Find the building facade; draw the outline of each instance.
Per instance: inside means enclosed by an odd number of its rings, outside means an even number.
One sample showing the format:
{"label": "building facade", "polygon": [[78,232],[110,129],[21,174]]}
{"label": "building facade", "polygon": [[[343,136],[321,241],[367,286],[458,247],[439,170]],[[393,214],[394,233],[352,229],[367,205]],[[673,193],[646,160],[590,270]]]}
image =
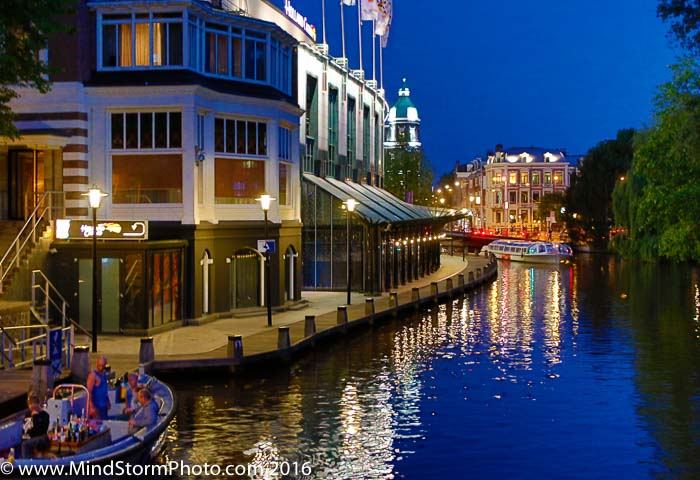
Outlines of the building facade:
{"label": "building facade", "polygon": [[[46,191],[62,191],[67,219],[80,224],[90,215],[83,193],[93,184],[108,193],[97,213],[100,221],[117,220],[148,224],[148,239],[112,241],[100,239],[98,271],[101,311],[99,325],[103,332],[150,332],[241,308],[264,306],[264,257],[257,251],[257,241],[266,237],[262,210],[256,199],[265,192],[276,199],[269,212],[268,237],[276,241],[276,251],[271,256],[272,306],[301,297],[301,244],[299,126],[302,112],[296,99],[295,61],[297,45],[308,38],[307,33],[277,8],[263,1],[244,1],[245,11],[224,10],[220,4],[193,0],[177,2],[80,1],[71,19],[73,32],[52,38],[48,46],[48,62],[59,69],[50,94],[22,91],[20,99],[12,104],[21,138],[0,147],[0,169],[8,173],[3,186],[2,218],[22,220]],[[64,297],[72,299],[70,316],[89,327],[92,284],[89,241],[71,236],[53,243],[56,252],[47,268]]]}
{"label": "building facade", "polygon": [[500,234],[537,234],[556,227],[554,217],[538,218],[537,214],[539,203],[543,195],[558,192],[565,193],[569,187],[571,177],[575,173],[580,156],[567,156],[563,150],[532,147],[519,147],[503,149],[499,144],[494,152],[489,152],[485,162],[479,158],[467,164],[457,166],[456,175],[463,191],[462,196],[465,207],[472,210],[475,217],[475,226]]}
{"label": "building facade", "polygon": [[[70,302],[70,316],[90,330],[93,291],[98,291],[98,327],[101,332],[142,334],[229,314],[234,310],[265,306],[265,257],[259,252],[258,241],[271,239],[276,245],[270,257],[271,306],[275,307],[300,298],[302,288],[344,290],[346,265],[353,264],[353,289],[376,292],[435,270],[439,264],[439,250],[430,213],[398,201],[379,188],[383,179],[383,119],[387,108],[382,91],[360,71],[349,70],[346,59],[330,58],[327,45],[316,45],[314,28],[287,2],[284,12],[265,0],[232,1],[80,0],[67,22],[72,31],[50,39],[46,54],[50,65],[57,68],[51,92],[44,95],[26,89],[12,106],[21,137],[0,147],[0,208],[2,221],[25,220],[45,196],[58,198],[65,214],[45,267],[49,277]],[[98,225],[92,225],[85,193],[93,184],[108,194],[97,211]],[[361,202],[351,220],[351,258],[345,254],[347,213],[341,207],[349,197]],[[90,241],[93,230],[98,234],[97,283],[93,285]],[[267,223],[257,199],[263,193],[274,198]]]}

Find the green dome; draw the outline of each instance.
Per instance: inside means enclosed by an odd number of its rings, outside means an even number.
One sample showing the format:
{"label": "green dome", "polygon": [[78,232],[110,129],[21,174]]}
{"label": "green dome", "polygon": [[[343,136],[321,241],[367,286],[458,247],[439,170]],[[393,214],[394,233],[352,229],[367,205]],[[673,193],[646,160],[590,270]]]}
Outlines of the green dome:
{"label": "green dome", "polygon": [[395,104],[391,108],[392,118],[405,118],[418,120],[418,115],[416,106],[413,103],[410,98],[410,90],[406,83],[406,78],[403,78],[403,84],[399,91],[399,97]]}

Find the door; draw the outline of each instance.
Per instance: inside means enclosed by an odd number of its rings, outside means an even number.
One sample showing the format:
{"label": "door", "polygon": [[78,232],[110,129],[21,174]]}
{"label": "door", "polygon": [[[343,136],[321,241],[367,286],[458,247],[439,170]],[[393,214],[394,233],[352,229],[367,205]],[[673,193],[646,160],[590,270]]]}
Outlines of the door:
{"label": "door", "polygon": [[296,286],[295,281],[297,273],[297,261],[298,254],[291,244],[287,249],[284,257],[285,261],[285,300],[295,300],[296,298],[295,294]]}
{"label": "door", "polygon": [[120,298],[121,294],[120,283],[120,269],[121,261],[117,258],[101,258],[101,333],[119,333],[120,329]]}
{"label": "door", "polygon": [[[120,282],[120,269],[121,261],[117,258],[102,258],[98,263],[99,284],[98,289],[98,305],[102,307],[98,309],[98,333],[120,333],[120,299],[121,295]],[[79,300],[79,324],[88,331],[92,331],[92,300],[93,296],[92,281],[92,259],[79,259],[79,286],[78,290]]]}
{"label": "door", "polygon": [[233,257],[234,299],[234,304],[233,308],[241,308],[261,306],[261,277],[260,272],[262,259],[258,253],[251,249],[246,249],[236,252]]}
{"label": "door", "polygon": [[44,152],[40,150],[9,150],[8,174],[9,186],[8,218],[14,220],[23,220],[28,218],[44,192]]}

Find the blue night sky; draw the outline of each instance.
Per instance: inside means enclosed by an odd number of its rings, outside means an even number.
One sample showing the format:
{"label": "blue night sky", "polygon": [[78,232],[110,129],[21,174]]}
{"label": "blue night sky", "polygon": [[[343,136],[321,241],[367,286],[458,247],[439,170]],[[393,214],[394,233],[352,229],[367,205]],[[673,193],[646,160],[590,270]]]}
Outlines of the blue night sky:
{"label": "blue night sky", "polygon": [[[453,169],[455,161],[465,162],[484,154],[499,142],[505,146],[536,146],[565,149],[570,153],[584,153],[600,141],[614,137],[620,128],[648,126],[652,120],[652,100],[658,85],[670,79],[668,66],[674,63],[679,50],[674,49],[666,35],[669,28],[656,17],[657,0],[502,0],[495,2],[476,0],[429,2],[414,0],[394,0],[394,16],[387,48],[384,52],[384,84],[390,105],[395,102],[402,77],[406,77],[421,118],[421,138],[426,154],[438,176]],[[333,56],[341,56],[339,0],[326,0],[327,41]],[[357,10],[346,6],[346,43],[351,68],[358,68]],[[292,0],[292,5],[318,27],[318,42],[322,41],[321,0]],[[366,22],[363,58],[368,78],[372,76],[371,27]],[[282,7],[284,0],[273,0]]]}

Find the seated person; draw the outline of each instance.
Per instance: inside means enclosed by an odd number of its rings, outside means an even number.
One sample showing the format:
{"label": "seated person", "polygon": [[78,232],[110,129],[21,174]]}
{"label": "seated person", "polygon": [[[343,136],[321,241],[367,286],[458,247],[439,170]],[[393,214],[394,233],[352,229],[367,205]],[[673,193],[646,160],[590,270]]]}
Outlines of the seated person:
{"label": "seated person", "polygon": [[21,448],[23,458],[31,458],[37,444],[42,441],[48,441],[47,433],[49,428],[50,420],[49,414],[42,409],[38,395],[31,393],[28,396],[28,405],[30,412],[30,416],[25,419],[24,432],[24,438]]}
{"label": "seated person", "polygon": [[55,459],[56,457],[50,450],[51,444],[47,436],[39,439],[34,446],[34,459]]}
{"label": "seated person", "polygon": [[135,428],[149,427],[155,424],[158,419],[158,412],[159,408],[157,403],[148,389],[144,388],[138,391],[138,399],[141,405],[139,409],[134,414],[133,418],[129,420],[130,427]]}
{"label": "seated person", "polygon": [[128,375],[128,385],[126,393],[125,407],[123,413],[127,415],[132,415],[140,406],[137,394],[139,390],[138,381],[138,374],[135,372],[130,372]]}

